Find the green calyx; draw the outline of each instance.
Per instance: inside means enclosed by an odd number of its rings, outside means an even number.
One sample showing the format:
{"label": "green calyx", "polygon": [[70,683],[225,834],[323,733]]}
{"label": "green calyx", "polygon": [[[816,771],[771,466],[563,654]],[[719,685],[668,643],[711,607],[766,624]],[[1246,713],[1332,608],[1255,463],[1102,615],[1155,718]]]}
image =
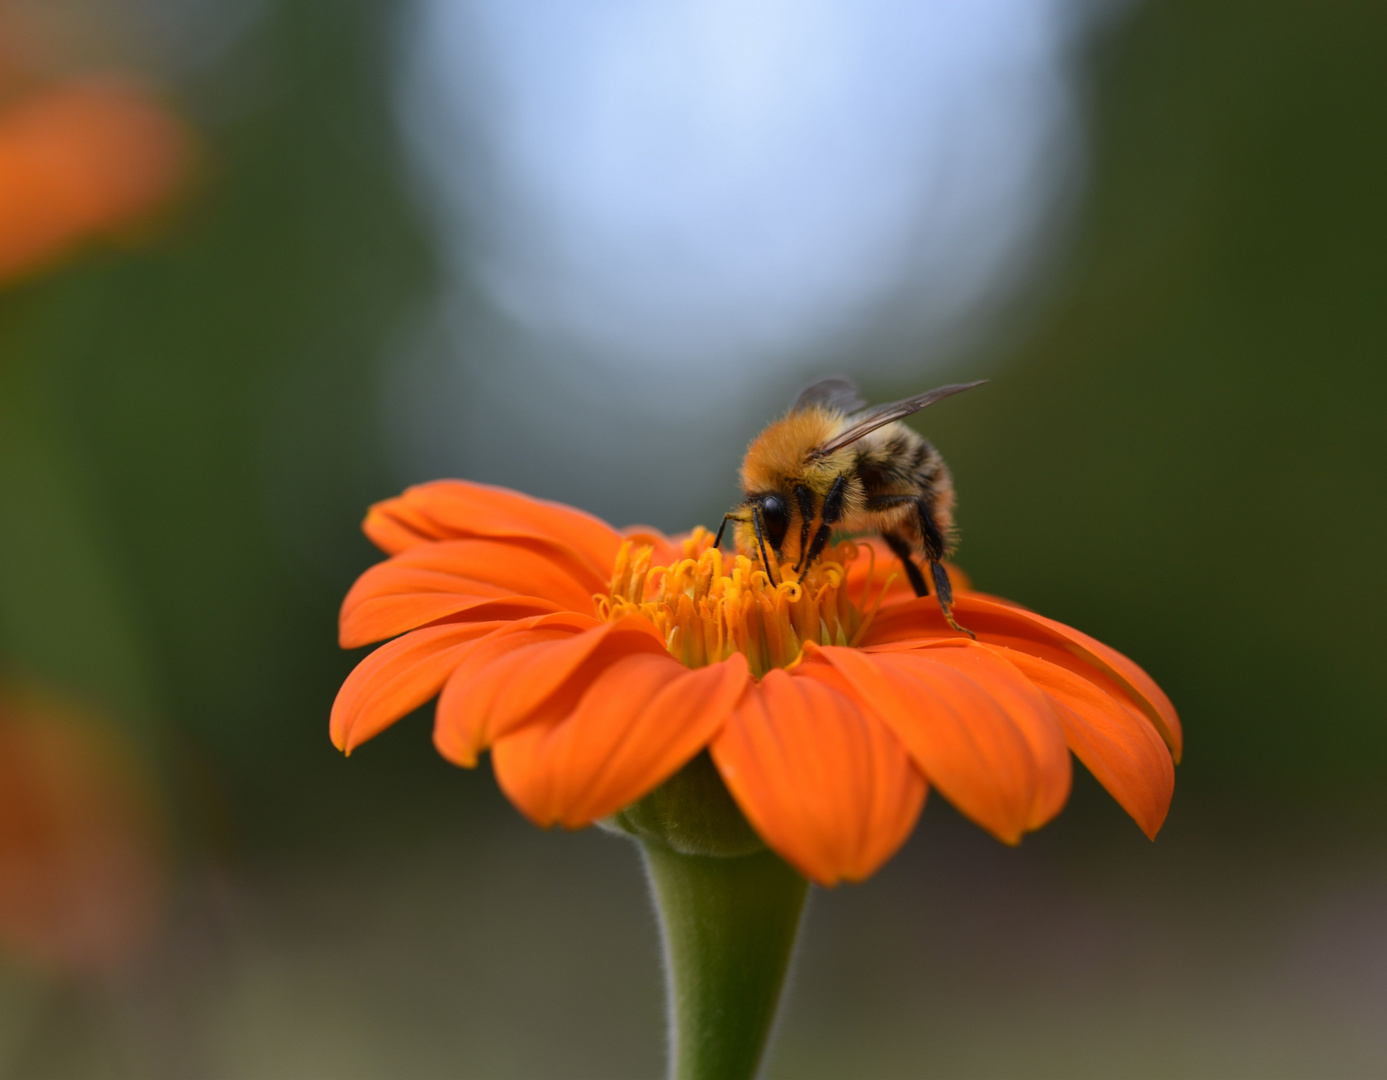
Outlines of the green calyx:
{"label": "green calyx", "polygon": [[736,857],[766,850],[766,846],[747,821],[726,787],[708,752],[704,751],[652,792],[603,822],[604,827],[628,834],[644,842],[657,843],[681,855]]}
{"label": "green calyx", "polygon": [[760,1068],[773,1025],[807,894],[808,882],[765,845],[740,812],[706,751],[654,792],[605,821],[604,827],[631,835],[641,842],[662,931],[671,1029],[670,1074],[671,1080],[751,1080]]}

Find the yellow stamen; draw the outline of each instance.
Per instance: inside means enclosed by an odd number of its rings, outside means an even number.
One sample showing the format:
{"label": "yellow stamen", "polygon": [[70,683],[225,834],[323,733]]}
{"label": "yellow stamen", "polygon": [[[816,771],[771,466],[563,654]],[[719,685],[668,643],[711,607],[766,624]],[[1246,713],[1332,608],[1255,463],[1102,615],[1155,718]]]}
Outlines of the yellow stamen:
{"label": "yellow stamen", "polygon": [[653,548],[627,540],[618,552],[609,594],[594,596],[598,616],[608,621],[638,613],[656,626],[671,653],[689,667],[702,667],[742,651],[757,679],[773,668],[791,666],[798,660],[806,641],[822,645],[854,645],[859,641],[880,604],[885,587],[867,612],[847,593],[847,566],[859,555],[857,546],[846,540],[829,549],[803,574],[778,566],[776,586],[758,562],[741,555],[728,556],[712,546],[713,534],[700,526],[683,543],[683,558],[670,566],[650,566]]}

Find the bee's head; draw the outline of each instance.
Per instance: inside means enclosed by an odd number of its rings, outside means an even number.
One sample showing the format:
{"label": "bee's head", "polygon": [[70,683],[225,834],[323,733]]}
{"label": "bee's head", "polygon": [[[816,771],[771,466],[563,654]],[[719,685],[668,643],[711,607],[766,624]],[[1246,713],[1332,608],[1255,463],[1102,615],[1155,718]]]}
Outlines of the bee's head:
{"label": "bee's head", "polygon": [[761,527],[767,544],[777,552],[781,552],[791,519],[791,497],[789,493],[774,490],[755,495],[751,501],[751,510],[759,515]]}

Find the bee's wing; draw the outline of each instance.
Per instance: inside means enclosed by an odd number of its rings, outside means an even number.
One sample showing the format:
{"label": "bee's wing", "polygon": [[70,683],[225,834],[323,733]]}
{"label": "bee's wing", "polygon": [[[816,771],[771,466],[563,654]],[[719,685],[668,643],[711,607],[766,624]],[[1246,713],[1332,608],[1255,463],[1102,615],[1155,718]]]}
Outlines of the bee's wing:
{"label": "bee's wing", "polygon": [[851,418],[851,423],[846,429],[829,441],[817,447],[811,454],[811,458],[821,458],[847,446],[880,427],[910,415],[941,399],[980,385],[988,380],[979,380],[971,383],[946,385],[924,393],[892,403],[879,406]]}
{"label": "bee's wing", "polygon": [[820,406],[846,414],[855,412],[865,406],[866,402],[852,381],[844,377],[835,376],[820,380],[804,388],[793,401],[790,411],[796,411],[813,406]]}

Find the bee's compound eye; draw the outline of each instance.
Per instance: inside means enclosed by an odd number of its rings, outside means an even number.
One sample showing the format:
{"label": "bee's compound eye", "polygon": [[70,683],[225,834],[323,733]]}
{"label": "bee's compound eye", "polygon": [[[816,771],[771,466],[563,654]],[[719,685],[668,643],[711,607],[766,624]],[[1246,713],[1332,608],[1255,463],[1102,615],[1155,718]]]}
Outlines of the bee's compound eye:
{"label": "bee's compound eye", "polygon": [[787,501],[777,494],[770,494],[761,498],[759,503],[767,542],[777,550],[782,546],[789,524]]}

